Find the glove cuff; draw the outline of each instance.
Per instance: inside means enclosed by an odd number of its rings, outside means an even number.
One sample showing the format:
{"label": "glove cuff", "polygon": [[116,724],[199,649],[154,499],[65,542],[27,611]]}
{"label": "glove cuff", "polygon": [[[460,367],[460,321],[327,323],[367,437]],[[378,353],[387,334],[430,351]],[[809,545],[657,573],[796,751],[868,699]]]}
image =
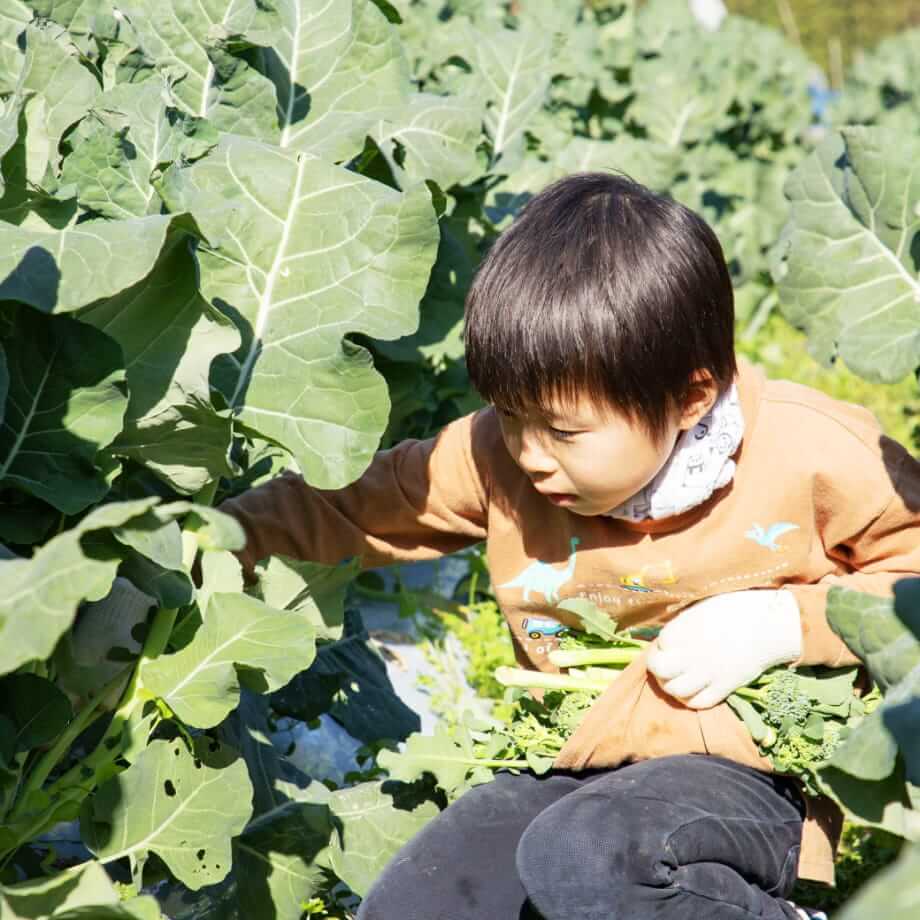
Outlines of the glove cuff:
{"label": "glove cuff", "polygon": [[770,605],[770,614],[774,632],[772,645],[775,653],[772,665],[794,661],[802,656],[803,638],[800,607],[792,591],[781,589],[774,592]]}

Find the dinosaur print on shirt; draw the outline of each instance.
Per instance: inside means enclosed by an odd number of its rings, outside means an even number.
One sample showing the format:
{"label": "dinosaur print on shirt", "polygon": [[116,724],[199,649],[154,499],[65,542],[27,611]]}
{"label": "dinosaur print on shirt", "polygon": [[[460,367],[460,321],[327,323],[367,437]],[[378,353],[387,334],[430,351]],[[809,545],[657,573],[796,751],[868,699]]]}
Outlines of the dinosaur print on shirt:
{"label": "dinosaur print on shirt", "polygon": [[570,552],[567,564],[561,569],[556,569],[550,564],[536,559],[512,580],[497,586],[501,588],[520,587],[523,591],[523,601],[529,601],[531,593],[537,592],[542,593],[546,602],[555,605],[560,599],[560,588],[574,577],[576,548],[580,541],[579,537],[571,537],[570,542]]}
{"label": "dinosaur print on shirt", "polygon": [[798,525],[787,522],[778,522],[771,525],[766,529],[758,523],[754,523],[751,529],[746,532],[745,537],[774,552],[782,551],[784,548],[777,543],[778,538],[788,532],[801,529]]}

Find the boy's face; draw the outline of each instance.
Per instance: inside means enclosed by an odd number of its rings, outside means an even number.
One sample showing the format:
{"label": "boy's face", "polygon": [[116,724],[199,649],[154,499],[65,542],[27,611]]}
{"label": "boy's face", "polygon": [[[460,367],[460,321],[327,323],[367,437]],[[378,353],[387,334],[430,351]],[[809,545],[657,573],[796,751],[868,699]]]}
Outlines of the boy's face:
{"label": "boy's face", "polygon": [[513,414],[497,409],[503,440],[511,456],[531,480],[535,489],[553,503],[582,516],[605,514],[636,494],[656,476],[669,457],[681,432],[694,426],[712,406],[717,394],[716,387],[704,383],[694,388],[684,407],[673,413],[663,436],[657,442],[643,428],[615,410],[584,400],[562,403],[553,400],[544,412],[534,409],[523,414]]}

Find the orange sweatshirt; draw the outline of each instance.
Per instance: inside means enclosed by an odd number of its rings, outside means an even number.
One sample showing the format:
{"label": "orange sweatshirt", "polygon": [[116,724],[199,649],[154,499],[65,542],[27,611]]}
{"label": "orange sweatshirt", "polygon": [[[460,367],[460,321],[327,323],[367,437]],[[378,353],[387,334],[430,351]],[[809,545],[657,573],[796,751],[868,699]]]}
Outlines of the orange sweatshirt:
{"label": "orange sweatshirt", "polygon": [[[554,672],[547,656],[557,642],[548,619],[575,626],[578,619],[555,605],[567,598],[586,597],[610,612],[622,627],[663,624],[688,605],[712,595],[751,588],[790,588],[800,604],[803,632],[802,664],[846,665],[858,661],[828,625],[825,614],[826,592],[834,583],[875,594],[888,594],[897,578],[920,574],[920,464],[901,446],[884,435],[870,412],[794,383],[766,380],[760,371],[742,361],[737,382],[746,427],[733,480],[703,504],[674,518],[636,523],[605,517],[580,517],[542,498],[505,449],[494,410],[488,408],[454,421],[431,440],[407,441],[377,455],[361,479],[340,490],[317,490],[290,472],[221,506],[241,522],[247,534],[244,566],[276,553],[331,564],[360,555],[364,567],[437,557],[485,540],[494,591],[508,623],[519,662],[526,667]],[[608,767],[649,757],[692,752],[719,754],[769,771],[744,726],[725,703],[703,711],[690,710],[662,692],[639,659],[600,697],[555,764],[560,768]],[[798,866],[801,877],[831,882],[841,815],[828,799],[810,800]]]}

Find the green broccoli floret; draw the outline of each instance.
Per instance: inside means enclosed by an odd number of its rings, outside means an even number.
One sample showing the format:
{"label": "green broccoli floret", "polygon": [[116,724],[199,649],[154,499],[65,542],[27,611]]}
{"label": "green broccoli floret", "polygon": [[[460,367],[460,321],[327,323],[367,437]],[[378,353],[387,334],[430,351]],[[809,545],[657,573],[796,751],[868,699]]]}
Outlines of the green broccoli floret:
{"label": "green broccoli floret", "polygon": [[799,726],[804,725],[812,709],[812,700],[801,692],[796,674],[787,668],[771,673],[771,679],[762,693],[764,706],[763,717],[767,723],[778,728],[795,725]]}

